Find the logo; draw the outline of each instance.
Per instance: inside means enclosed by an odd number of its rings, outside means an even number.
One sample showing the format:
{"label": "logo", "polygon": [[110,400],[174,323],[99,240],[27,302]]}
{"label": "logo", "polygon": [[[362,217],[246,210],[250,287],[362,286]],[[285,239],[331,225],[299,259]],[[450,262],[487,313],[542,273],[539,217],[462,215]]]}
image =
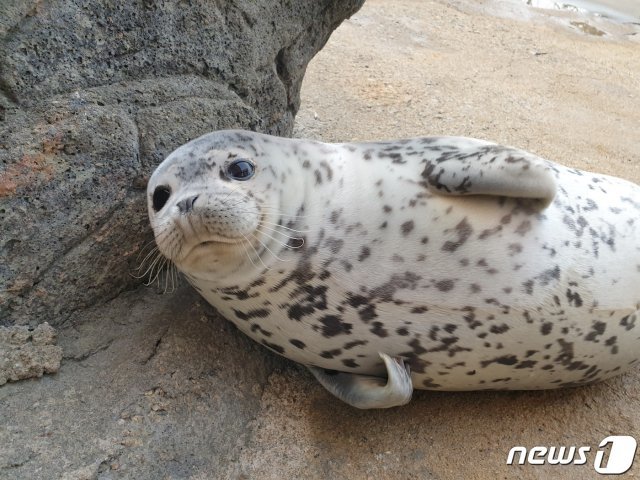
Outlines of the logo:
{"label": "logo", "polygon": [[[559,447],[534,446],[529,449],[523,446],[515,446],[509,452],[507,458],[507,465],[517,464],[522,465],[526,463],[530,465],[582,465],[588,463],[591,450],[590,446],[577,447],[573,446],[567,447],[563,446]],[[597,473],[605,475],[619,475],[628,471],[633,463],[637,447],[637,443],[634,437],[628,436],[608,436],[601,441],[595,454],[593,466]]]}

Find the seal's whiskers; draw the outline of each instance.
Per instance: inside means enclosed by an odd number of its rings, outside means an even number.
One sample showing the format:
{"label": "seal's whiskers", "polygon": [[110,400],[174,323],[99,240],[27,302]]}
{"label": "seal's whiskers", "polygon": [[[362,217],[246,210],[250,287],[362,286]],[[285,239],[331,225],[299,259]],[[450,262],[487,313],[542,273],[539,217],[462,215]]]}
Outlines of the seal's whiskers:
{"label": "seal's whiskers", "polygon": [[271,268],[266,265],[253,245],[249,240],[244,234],[241,234],[249,244],[256,254],[257,257],[265,268],[267,270],[271,270],[269,269]]}
{"label": "seal's whiskers", "polygon": [[262,219],[259,223],[263,225],[270,225],[274,226],[293,232],[302,234],[303,233],[307,233],[310,231],[309,229],[303,230],[296,229],[292,228],[279,224],[271,222],[268,222]]}
{"label": "seal's whiskers", "polygon": [[[131,274],[134,278],[138,278],[138,279],[146,277],[149,273],[153,271],[153,269],[158,262],[163,256],[157,247],[149,254],[155,254],[150,261],[150,264],[142,274],[138,275]],[[139,269],[143,268],[144,264],[143,263]]]}
{"label": "seal's whiskers", "polygon": [[[166,294],[167,292],[171,293],[175,291],[178,277],[177,274],[177,268],[173,262],[169,261],[166,269],[165,270],[165,288],[162,294]],[[169,282],[171,287],[169,291],[169,289]]]}
{"label": "seal's whiskers", "polygon": [[[160,273],[166,264],[167,260],[165,256],[159,255],[152,265],[152,269],[150,275],[150,280],[144,285],[148,286],[152,285],[158,278]],[[162,261],[157,261],[160,260]]]}
{"label": "seal's whiskers", "polygon": [[[147,263],[148,260],[156,254],[159,253],[159,248],[155,245],[146,255],[140,264],[140,265],[134,270],[138,272],[143,268],[144,268]],[[140,277],[135,277],[138,278],[142,278]]]}
{"label": "seal's whiskers", "polygon": [[254,238],[255,238],[257,242],[269,252],[278,260],[284,262],[285,260],[281,258],[276,254],[262,241],[255,235],[252,233],[248,235],[250,235]]}
{"label": "seal's whiskers", "polygon": [[293,214],[287,214],[283,213],[281,209],[275,206],[264,205],[260,205],[260,210],[271,213],[275,213],[277,215],[281,217],[300,219],[307,218],[311,215]]}
{"label": "seal's whiskers", "polygon": [[255,263],[251,257],[251,256],[245,245],[245,242],[239,241],[234,243],[242,245],[243,248],[248,258],[254,267],[258,268],[258,267]]}
{"label": "seal's whiskers", "polygon": [[[265,225],[259,224],[256,231],[273,240],[277,243],[281,245],[286,248],[290,248],[295,249],[301,248],[304,244],[304,238],[300,237],[296,237],[289,235],[285,232],[282,232],[270,227]],[[296,240],[302,243],[299,245],[290,245],[277,238],[274,237],[265,231],[265,230],[282,235],[288,240]]]}
{"label": "seal's whiskers", "polygon": [[[140,258],[149,247],[151,247],[151,252],[155,249],[157,249],[157,247],[155,239],[153,239],[145,244],[140,250],[136,258],[136,262],[140,262]],[[140,265],[136,270],[139,270],[144,263],[144,259]],[[148,252],[147,254],[144,255],[148,255]]]}

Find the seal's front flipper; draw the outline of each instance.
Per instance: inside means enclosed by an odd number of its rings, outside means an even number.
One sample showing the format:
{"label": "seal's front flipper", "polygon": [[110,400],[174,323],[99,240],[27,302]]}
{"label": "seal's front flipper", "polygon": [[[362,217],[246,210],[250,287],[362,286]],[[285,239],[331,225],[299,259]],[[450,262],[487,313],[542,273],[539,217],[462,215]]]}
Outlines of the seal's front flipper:
{"label": "seal's front flipper", "polygon": [[388,379],[365,375],[352,374],[341,372],[329,373],[325,370],[317,367],[308,367],[319,382],[331,393],[344,402],[361,409],[388,408],[407,404],[411,399],[413,389],[409,366],[400,359],[391,357],[383,353],[379,353],[385,364],[387,371]]}
{"label": "seal's front flipper", "polygon": [[488,195],[518,198],[537,199],[547,206],[554,199],[557,188],[552,163],[526,151],[469,138],[459,137],[434,137],[423,139],[430,144],[424,147],[426,151],[423,160],[425,165],[421,175],[428,189],[434,193],[451,196],[468,195]]}

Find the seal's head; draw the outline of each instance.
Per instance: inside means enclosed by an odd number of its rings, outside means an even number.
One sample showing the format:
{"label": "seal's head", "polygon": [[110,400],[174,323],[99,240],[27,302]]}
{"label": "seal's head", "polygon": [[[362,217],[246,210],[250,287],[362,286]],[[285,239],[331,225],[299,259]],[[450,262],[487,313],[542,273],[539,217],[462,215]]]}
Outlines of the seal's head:
{"label": "seal's head", "polygon": [[243,131],[219,131],[201,137],[182,146],[170,154],[159,166],[150,178],[147,189],[149,216],[159,250],[181,270],[193,276],[212,280],[240,275],[243,270],[256,268],[257,264],[251,260],[252,254],[275,248],[269,235],[270,225],[277,225],[282,190],[278,184],[284,170],[291,170],[291,166],[283,164],[266,153],[266,136]]}

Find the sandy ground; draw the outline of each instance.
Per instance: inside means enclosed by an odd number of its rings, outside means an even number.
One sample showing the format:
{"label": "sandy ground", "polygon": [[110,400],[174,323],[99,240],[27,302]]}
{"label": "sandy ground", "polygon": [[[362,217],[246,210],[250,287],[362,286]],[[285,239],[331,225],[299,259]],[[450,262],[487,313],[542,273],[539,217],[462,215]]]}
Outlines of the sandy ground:
{"label": "sandy ground", "polygon": [[[637,370],[596,386],[561,391],[458,393],[417,392],[409,406],[383,411],[358,411],[336,400],[321,388],[304,368],[282,359],[244,337],[186,287],[162,296],[148,288],[123,294],[108,304],[75,315],[58,332],[65,359],[58,374],[0,388],[0,478],[5,479],[294,479],[598,479],[592,465],[599,442],[608,435],[632,435],[640,439],[640,374]],[[519,2],[368,0],[362,10],[338,29],[307,71],[296,135],[329,141],[396,138],[420,135],[466,135],[517,146],[566,165],[617,175],[640,183],[640,46],[632,26],[590,25],[609,34],[601,36],[582,34],[575,18],[532,12]],[[506,466],[508,449],[515,446],[590,446],[587,464],[578,466]],[[639,459],[627,476],[640,476]]]}

